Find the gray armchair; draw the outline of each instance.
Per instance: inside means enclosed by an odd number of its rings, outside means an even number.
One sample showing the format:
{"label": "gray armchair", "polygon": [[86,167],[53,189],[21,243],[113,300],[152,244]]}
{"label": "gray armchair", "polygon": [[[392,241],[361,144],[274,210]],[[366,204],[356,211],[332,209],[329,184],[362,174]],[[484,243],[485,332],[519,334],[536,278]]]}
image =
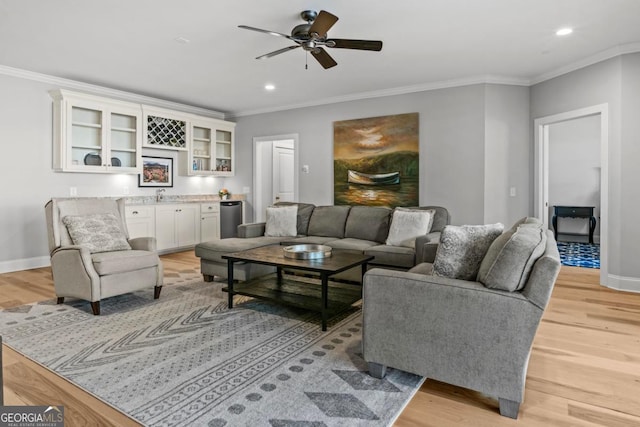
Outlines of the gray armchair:
{"label": "gray armchair", "polygon": [[516,418],[523,398],[526,374],[532,343],[544,310],[549,300],[560,266],[559,254],[552,233],[546,230],[547,238],[544,254],[536,260],[523,289],[513,292],[488,288],[479,282],[453,279],[428,274],[432,264],[422,264],[407,272],[378,269],[369,270],[364,277],[363,290],[363,354],[372,376],[382,379],[388,366],[451,384],[475,390],[498,398],[501,415]]}
{"label": "gray armchair", "polygon": [[[155,238],[141,238],[129,239],[125,218],[124,199],[90,198],[81,199],[53,199],[46,204],[45,208],[52,273],[58,304],[64,303],[64,297],[73,297],[90,301],[93,314],[100,315],[100,301],[104,298],[148,288],[154,288],[154,298],[159,298],[163,281],[163,266],[156,252]],[[87,218],[101,214],[110,219],[113,233],[123,241],[117,250],[102,250],[91,244],[75,244],[73,239],[65,222],[70,223],[69,218]]]}

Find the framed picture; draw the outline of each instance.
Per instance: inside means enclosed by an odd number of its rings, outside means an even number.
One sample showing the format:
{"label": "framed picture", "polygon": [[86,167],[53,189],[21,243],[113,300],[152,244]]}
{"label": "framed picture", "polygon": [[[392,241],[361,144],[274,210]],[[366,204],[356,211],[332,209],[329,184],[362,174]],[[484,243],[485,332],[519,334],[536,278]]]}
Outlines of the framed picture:
{"label": "framed picture", "polygon": [[139,187],[173,187],[173,158],[142,156],[143,168],[142,174],[139,174]]}

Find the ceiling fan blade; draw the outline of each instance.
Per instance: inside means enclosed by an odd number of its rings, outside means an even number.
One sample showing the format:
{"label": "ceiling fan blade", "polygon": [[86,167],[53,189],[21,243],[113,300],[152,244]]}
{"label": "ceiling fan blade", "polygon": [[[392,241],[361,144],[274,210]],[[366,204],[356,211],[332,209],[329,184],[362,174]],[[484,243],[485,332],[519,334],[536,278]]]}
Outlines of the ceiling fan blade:
{"label": "ceiling fan blade", "polygon": [[316,33],[320,38],[327,34],[328,30],[338,21],[338,17],[328,12],[321,10],[318,15],[309,29],[309,35]]}
{"label": "ceiling fan blade", "polygon": [[262,55],[255,58],[258,59],[264,59],[272,57],[286,52],[293,49],[300,47],[300,45],[292,45],[294,46],[290,46]]}
{"label": "ceiling fan blade", "polygon": [[315,50],[311,51],[311,53],[318,62],[326,69],[333,67],[337,65],[337,63],[324,49],[320,48],[316,48]]}
{"label": "ceiling fan blade", "polygon": [[383,41],[362,40],[343,39],[327,39],[327,46],[336,48],[353,49],[364,50],[379,51],[382,49]]}
{"label": "ceiling fan blade", "polygon": [[264,33],[276,36],[283,37],[288,39],[292,39],[292,37],[286,34],[280,33],[274,31],[266,30],[254,27],[243,25],[239,25],[238,28],[254,31]]}

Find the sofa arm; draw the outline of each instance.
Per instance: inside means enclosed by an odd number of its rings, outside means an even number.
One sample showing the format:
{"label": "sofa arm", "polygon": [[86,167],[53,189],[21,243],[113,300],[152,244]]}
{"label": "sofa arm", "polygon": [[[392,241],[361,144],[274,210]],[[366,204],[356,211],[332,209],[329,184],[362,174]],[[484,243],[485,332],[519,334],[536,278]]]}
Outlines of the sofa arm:
{"label": "sofa arm", "polygon": [[254,223],[240,224],[237,229],[239,238],[250,238],[262,236],[264,235],[266,228],[266,222],[260,222],[258,223]]}
{"label": "sofa arm", "polygon": [[486,288],[480,283],[414,273],[393,271],[377,268],[367,271],[363,281],[363,354],[366,361],[407,371],[445,382],[469,388],[518,402],[522,401],[527,363],[533,339],[543,312],[519,292],[507,292]]}
{"label": "sofa arm", "polygon": [[441,232],[437,231],[436,232],[432,232],[422,236],[418,236],[415,241],[416,259],[416,265],[423,262],[434,263],[435,257],[440,240]]}
{"label": "sofa arm", "polygon": [[141,250],[155,252],[156,250],[156,239],[153,237],[142,237],[138,238],[129,239],[129,243],[133,250]]}

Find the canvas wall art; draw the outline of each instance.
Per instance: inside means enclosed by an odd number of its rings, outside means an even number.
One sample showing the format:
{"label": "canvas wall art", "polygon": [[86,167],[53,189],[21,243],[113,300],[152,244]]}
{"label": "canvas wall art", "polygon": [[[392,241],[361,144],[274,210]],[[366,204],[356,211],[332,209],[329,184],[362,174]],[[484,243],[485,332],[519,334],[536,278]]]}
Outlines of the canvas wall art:
{"label": "canvas wall art", "polygon": [[419,206],[419,113],[414,113],[402,114],[334,122],[334,205],[362,205],[395,207],[400,206]]}

